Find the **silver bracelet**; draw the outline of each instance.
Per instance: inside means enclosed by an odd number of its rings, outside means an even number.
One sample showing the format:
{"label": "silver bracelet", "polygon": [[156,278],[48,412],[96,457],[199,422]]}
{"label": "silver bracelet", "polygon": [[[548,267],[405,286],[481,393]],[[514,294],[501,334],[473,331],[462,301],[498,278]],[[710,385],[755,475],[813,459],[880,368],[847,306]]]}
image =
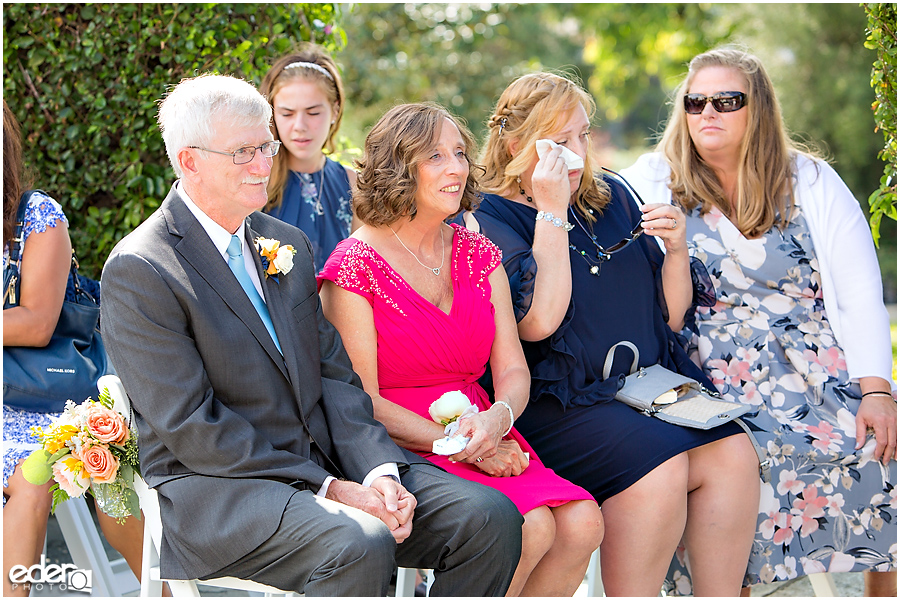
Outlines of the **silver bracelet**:
{"label": "silver bracelet", "polygon": [[512,428],[515,419],[513,410],[509,404],[504,401],[497,401],[494,405],[501,405],[505,407],[509,412],[510,420],[510,424],[506,431],[503,433],[501,437],[504,437],[509,434]]}
{"label": "silver bracelet", "polygon": [[574,225],[555,216],[552,213],[543,211],[538,211],[535,221],[539,221],[544,220],[550,222],[554,227],[563,228],[567,232],[571,231],[574,227]]}

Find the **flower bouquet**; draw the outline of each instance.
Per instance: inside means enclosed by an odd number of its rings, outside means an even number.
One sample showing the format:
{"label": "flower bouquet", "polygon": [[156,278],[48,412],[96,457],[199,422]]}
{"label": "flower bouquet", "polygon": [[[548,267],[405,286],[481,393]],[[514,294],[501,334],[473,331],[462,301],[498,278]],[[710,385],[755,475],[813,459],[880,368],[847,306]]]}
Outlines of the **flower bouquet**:
{"label": "flower bouquet", "polygon": [[53,496],[51,512],[61,503],[73,497],[80,497],[89,491],[94,495],[101,510],[121,522],[129,515],[140,516],[139,501],[133,487],[134,476],[139,474],[139,460],[136,436],[129,428],[124,417],[113,409],[113,401],[108,390],[103,388],[96,401],[89,398],[78,406],[69,399],[63,413],[46,428],[32,427],[31,434],[39,439],[42,447],[32,452],[23,464],[22,473],[26,480],[37,485],[43,485],[52,478],[55,482],[50,489]]}
{"label": "flower bouquet", "polygon": [[433,442],[432,452],[441,455],[452,455],[464,449],[470,438],[454,435],[459,427],[459,420],[464,417],[478,413],[478,407],[472,404],[467,396],[459,391],[451,391],[445,393],[431,404],[429,408],[429,414],[434,421],[445,426],[445,437]]}

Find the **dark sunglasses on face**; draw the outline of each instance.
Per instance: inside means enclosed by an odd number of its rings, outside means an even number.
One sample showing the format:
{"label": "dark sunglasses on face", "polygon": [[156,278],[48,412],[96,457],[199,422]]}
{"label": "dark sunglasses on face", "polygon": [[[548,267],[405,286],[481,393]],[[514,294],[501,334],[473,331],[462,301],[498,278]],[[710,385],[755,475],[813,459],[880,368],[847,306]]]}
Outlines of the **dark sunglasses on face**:
{"label": "dark sunglasses on face", "polygon": [[737,91],[724,91],[708,96],[696,93],[684,95],[684,104],[685,112],[689,114],[701,114],[705,108],[707,102],[711,102],[715,110],[720,113],[734,112],[744,107],[746,104],[747,94]]}

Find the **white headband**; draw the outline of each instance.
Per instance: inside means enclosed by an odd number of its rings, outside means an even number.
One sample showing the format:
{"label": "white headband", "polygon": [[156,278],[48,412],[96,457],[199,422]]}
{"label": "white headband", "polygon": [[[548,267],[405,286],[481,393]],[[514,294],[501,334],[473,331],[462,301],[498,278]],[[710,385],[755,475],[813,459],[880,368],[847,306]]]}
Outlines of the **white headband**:
{"label": "white headband", "polygon": [[314,63],[306,62],[293,62],[285,67],[284,68],[285,70],[293,68],[304,68],[316,70],[324,75],[329,79],[334,82],[334,78],[330,72],[320,65]]}

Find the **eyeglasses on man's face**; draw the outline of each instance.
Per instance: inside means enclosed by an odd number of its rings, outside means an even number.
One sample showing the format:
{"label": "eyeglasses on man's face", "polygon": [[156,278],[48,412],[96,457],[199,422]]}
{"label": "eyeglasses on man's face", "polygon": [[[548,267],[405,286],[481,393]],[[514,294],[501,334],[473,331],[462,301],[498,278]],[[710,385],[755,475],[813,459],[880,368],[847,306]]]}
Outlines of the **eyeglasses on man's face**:
{"label": "eyeglasses on man's face", "polygon": [[705,108],[707,102],[712,103],[714,109],[720,113],[734,112],[742,108],[746,105],[747,95],[739,91],[724,91],[708,96],[696,93],[688,94],[684,95],[684,108],[686,113],[691,114],[701,114]]}
{"label": "eyeglasses on man's face", "polygon": [[248,163],[254,159],[256,151],[259,150],[263,156],[269,158],[275,156],[278,152],[281,145],[281,141],[270,141],[256,147],[248,146],[239,148],[233,152],[226,152],[214,150],[197,146],[188,146],[191,148],[197,149],[218,154],[232,156],[235,165],[240,165]]}

